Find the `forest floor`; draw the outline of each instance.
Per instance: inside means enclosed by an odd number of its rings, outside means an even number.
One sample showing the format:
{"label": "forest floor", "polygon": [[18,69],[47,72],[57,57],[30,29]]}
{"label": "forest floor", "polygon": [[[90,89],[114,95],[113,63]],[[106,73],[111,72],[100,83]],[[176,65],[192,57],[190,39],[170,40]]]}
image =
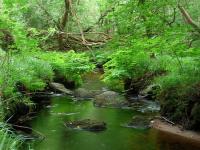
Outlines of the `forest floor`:
{"label": "forest floor", "polygon": [[151,124],[152,128],[153,128],[166,133],[171,134],[175,134],[173,135],[178,137],[176,138],[182,138],[193,143],[199,144],[200,142],[200,133],[198,132],[193,131],[189,130],[184,130],[181,126],[175,125],[169,124],[171,123],[164,122],[158,119],[157,119],[153,121],[152,122]]}

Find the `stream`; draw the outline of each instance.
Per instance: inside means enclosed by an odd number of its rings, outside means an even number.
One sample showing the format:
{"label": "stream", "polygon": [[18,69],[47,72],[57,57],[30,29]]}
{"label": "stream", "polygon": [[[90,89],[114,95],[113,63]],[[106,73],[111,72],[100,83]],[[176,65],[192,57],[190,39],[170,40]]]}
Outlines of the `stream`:
{"label": "stream", "polygon": [[[92,100],[88,100],[74,101],[74,99],[70,97],[64,96],[56,96],[51,98],[51,104],[47,106],[39,112],[37,117],[31,121],[31,127],[35,130],[42,133],[45,137],[42,141],[36,140],[33,145],[35,150],[199,150],[199,147],[194,143],[190,141],[162,132],[158,131],[154,129],[140,129],[123,127],[122,125],[130,121],[131,117],[138,115],[142,115],[143,113],[138,111],[127,109],[105,108],[94,107]],[[68,128],[63,125],[66,121],[80,120],[82,119],[93,119],[106,122],[107,126],[107,130],[100,132],[92,132],[81,130]],[[99,80],[100,74],[92,74],[86,77],[84,81],[83,87],[93,89],[102,89],[108,88]]]}

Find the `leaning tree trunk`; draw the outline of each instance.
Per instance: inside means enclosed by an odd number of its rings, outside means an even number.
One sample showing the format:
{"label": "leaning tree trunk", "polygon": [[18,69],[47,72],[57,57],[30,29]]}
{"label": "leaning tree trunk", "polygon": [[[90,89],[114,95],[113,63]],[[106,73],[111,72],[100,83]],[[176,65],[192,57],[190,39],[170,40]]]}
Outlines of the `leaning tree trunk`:
{"label": "leaning tree trunk", "polygon": [[200,33],[200,26],[194,21],[190,15],[186,10],[185,8],[179,5],[178,6],[178,7],[183,16],[188,24],[192,26],[196,31]]}

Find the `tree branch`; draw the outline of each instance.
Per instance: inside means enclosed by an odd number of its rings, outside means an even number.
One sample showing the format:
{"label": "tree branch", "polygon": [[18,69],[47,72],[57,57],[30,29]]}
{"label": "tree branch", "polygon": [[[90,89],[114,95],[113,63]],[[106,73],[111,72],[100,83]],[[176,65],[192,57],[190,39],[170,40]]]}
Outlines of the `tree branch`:
{"label": "tree branch", "polygon": [[200,33],[200,28],[198,24],[194,21],[190,15],[186,10],[186,9],[178,4],[178,7],[183,16],[186,20],[186,22],[190,25],[197,31]]}

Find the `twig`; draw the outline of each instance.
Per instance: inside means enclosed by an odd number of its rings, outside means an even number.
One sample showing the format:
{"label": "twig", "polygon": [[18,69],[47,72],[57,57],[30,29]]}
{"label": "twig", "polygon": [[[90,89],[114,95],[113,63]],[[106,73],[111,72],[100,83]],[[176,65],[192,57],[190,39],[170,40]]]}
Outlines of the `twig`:
{"label": "twig", "polygon": [[161,119],[167,122],[167,123],[171,123],[170,124],[174,125],[176,124],[165,117],[163,116],[155,116],[155,118]]}
{"label": "twig", "polygon": [[10,116],[5,122],[7,123],[11,120],[14,115],[14,114]]}

